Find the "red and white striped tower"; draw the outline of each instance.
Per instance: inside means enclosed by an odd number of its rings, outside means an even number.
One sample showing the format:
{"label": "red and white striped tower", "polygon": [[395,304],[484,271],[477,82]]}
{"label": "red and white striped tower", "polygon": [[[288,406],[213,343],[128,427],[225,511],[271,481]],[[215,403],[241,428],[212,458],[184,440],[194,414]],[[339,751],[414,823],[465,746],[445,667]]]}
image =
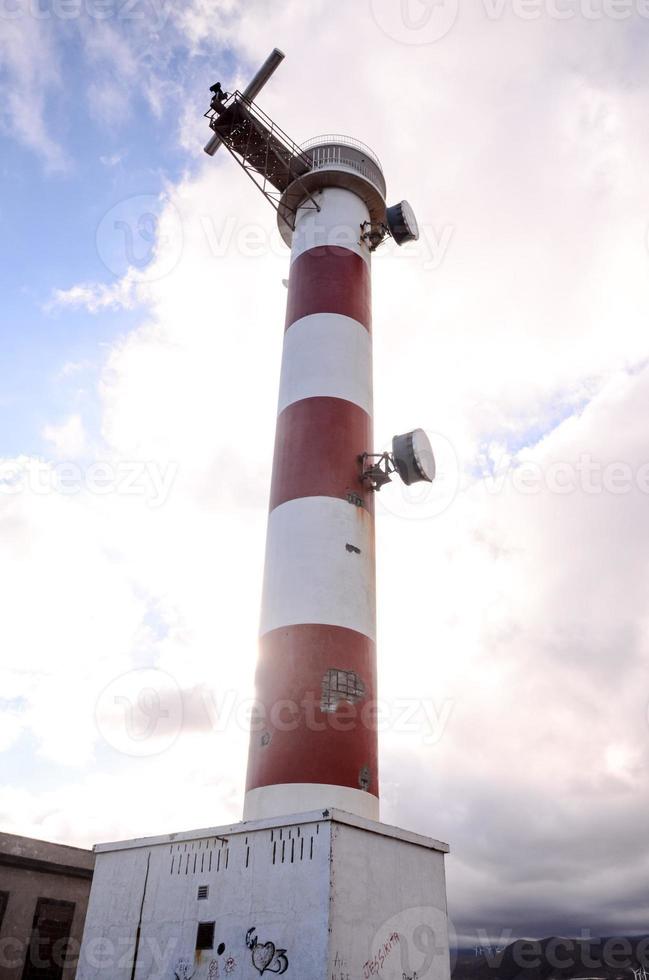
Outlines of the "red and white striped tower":
{"label": "red and white striped tower", "polygon": [[[315,139],[305,146],[313,160],[313,170],[284,194],[284,203],[299,208],[293,232],[280,213],[280,230],[292,250],[267,539],[257,678],[258,721],[251,734],[244,819],[249,820],[334,807],[376,820],[379,816],[378,749],[374,709],[376,698],[376,643],[374,511],[372,490],[363,483],[359,455],[373,452],[371,300],[371,254],[369,234],[385,216],[385,184],[379,161],[368,148],[354,140],[338,136]],[[305,184],[313,200],[304,200]]]}
{"label": "red and white striped tower", "polygon": [[[88,945],[110,932],[131,937],[135,956],[119,977],[158,975],[185,977],[207,955],[227,955],[248,976],[270,973],[315,980],[373,969],[383,945],[386,951],[385,976],[402,977],[408,948],[427,954],[423,971],[433,980],[450,980],[443,843],[392,828],[380,829],[377,768],[374,527],[373,496],[396,472],[406,485],[435,478],[434,458],[427,436],[420,428],[393,438],[392,453],[373,454],[370,253],[389,233],[398,246],[417,239],[417,222],[406,200],[386,209],[382,167],[369,149],[345,137],[318,138],[301,150],[252,100],[284,56],[275,49],[245,91],[225,96],[219,83],[211,87],[209,155],[224,146],[279,210],[280,230],[292,252],[268,530],[257,687],[260,712],[252,727],[244,824],[99,847],[78,975],[83,980],[117,980],[110,956],[105,969],[89,956]],[[220,864],[198,860],[218,843]],[[164,963],[153,964],[150,950],[165,948]],[[340,811],[370,818],[366,823]]]}

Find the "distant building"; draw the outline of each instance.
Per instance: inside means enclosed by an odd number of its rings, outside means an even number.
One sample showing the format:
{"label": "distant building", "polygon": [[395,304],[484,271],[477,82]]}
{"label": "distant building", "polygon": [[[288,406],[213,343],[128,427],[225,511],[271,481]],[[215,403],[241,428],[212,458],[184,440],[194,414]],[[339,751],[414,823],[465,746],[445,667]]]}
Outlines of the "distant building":
{"label": "distant building", "polygon": [[4,980],[74,980],[94,866],[94,854],[88,850],[0,833],[0,977]]}

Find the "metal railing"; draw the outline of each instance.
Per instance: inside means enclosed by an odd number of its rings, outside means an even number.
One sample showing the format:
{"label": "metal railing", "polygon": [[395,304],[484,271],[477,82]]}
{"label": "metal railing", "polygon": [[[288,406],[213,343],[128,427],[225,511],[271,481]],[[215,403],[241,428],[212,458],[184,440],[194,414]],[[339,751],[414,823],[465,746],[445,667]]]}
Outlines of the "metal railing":
{"label": "metal railing", "polygon": [[386,192],[385,180],[381,169],[374,155],[368,154],[366,147],[357,141],[346,138],[347,142],[341,143],[341,137],[331,136],[328,142],[324,142],[320,139],[312,140],[307,144],[303,144],[301,148],[303,153],[307,153],[312,160],[312,170],[333,168],[354,171],[373,184],[383,196]]}
{"label": "metal railing", "polygon": [[[247,114],[259,123],[266,132],[267,141],[277,141],[297,161],[307,168],[311,166],[311,159],[298,144],[294,141],[255,103],[237,89],[223,104],[222,111],[230,109],[236,104],[241,105]],[[219,130],[220,113],[211,108],[203,115],[210,120],[210,126],[215,132],[220,133],[222,139],[228,138]]]}
{"label": "metal railing", "polygon": [[341,146],[347,146],[355,149],[371,159],[382,172],[382,166],[378,157],[370,147],[360,141],[348,136],[339,134],[326,134],[311,139],[300,145],[303,152],[307,151],[313,147],[333,144]]}
{"label": "metal railing", "polygon": [[278,212],[289,227],[294,228],[297,209],[296,204],[283,200],[285,192],[295,183],[301,188],[301,207],[310,207],[319,212],[320,207],[302,180],[312,170],[312,159],[271,118],[243,93],[237,90],[217,105],[212,104],[206,115],[212,128],[222,144]]}

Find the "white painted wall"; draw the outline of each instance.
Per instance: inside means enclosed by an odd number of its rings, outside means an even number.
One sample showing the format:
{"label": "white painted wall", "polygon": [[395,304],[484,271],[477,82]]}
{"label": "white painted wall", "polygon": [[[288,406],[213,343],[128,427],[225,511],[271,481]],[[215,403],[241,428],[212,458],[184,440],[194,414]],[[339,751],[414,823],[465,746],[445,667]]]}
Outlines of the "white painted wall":
{"label": "white painted wall", "polygon": [[417,980],[450,980],[450,964],[444,862],[444,854],[403,840],[397,840],[335,822],[332,826],[332,908],[329,980],[365,980],[399,980],[416,976]]}
{"label": "white painted wall", "polygon": [[[135,980],[173,979],[180,961],[187,964],[186,978],[211,979],[253,980],[261,975],[252,964],[252,952],[246,945],[246,933],[254,926],[259,942],[286,949],[293,968],[289,976],[320,977],[326,965],[328,940],[326,908],[328,904],[330,825],[327,821],[305,825],[291,824],[279,828],[245,832],[245,825],[239,825],[239,832],[227,835],[227,844],[214,835],[98,854],[77,980],[129,980],[148,858],[149,870]],[[216,922],[214,949],[196,955],[195,948],[198,922]],[[209,885],[209,899],[198,901],[198,887]],[[225,948],[219,956],[218,949],[222,942]],[[178,980],[186,980],[181,969]]]}
{"label": "white painted wall", "polygon": [[[419,980],[449,980],[449,967],[443,858],[443,845],[336,811],[326,819],[320,814],[304,814],[292,823],[268,821],[99,848],[77,980],[131,980],[133,946],[142,908],[141,935],[135,980],[190,980],[255,980],[283,975],[289,980],[365,980],[366,975],[385,980],[401,980],[408,964]],[[196,927],[200,921],[215,921],[214,950],[195,954]],[[435,932],[436,951],[428,968],[420,948],[432,928]],[[281,949],[286,950],[286,971],[259,968]],[[393,936],[381,972],[367,973],[368,965]],[[256,967],[245,934],[254,926],[258,942]],[[209,899],[198,901],[198,885],[209,885]],[[142,897],[148,860],[149,874],[143,907]]]}

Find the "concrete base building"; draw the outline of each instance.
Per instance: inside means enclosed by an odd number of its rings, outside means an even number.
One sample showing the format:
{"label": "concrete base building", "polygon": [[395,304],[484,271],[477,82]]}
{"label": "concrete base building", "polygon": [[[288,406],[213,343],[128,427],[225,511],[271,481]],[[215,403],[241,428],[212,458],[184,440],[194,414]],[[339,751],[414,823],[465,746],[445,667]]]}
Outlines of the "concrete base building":
{"label": "concrete base building", "polygon": [[94,855],[91,851],[7,834],[0,834],[0,977],[4,980],[74,980],[94,868]]}
{"label": "concrete base building", "polygon": [[285,974],[298,980],[404,980],[449,980],[449,962],[444,865],[446,844],[335,810],[278,819],[268,819],[205,830],[98,846],[94,881],[77,980],[215,980],[219,977],[246,980]]}

